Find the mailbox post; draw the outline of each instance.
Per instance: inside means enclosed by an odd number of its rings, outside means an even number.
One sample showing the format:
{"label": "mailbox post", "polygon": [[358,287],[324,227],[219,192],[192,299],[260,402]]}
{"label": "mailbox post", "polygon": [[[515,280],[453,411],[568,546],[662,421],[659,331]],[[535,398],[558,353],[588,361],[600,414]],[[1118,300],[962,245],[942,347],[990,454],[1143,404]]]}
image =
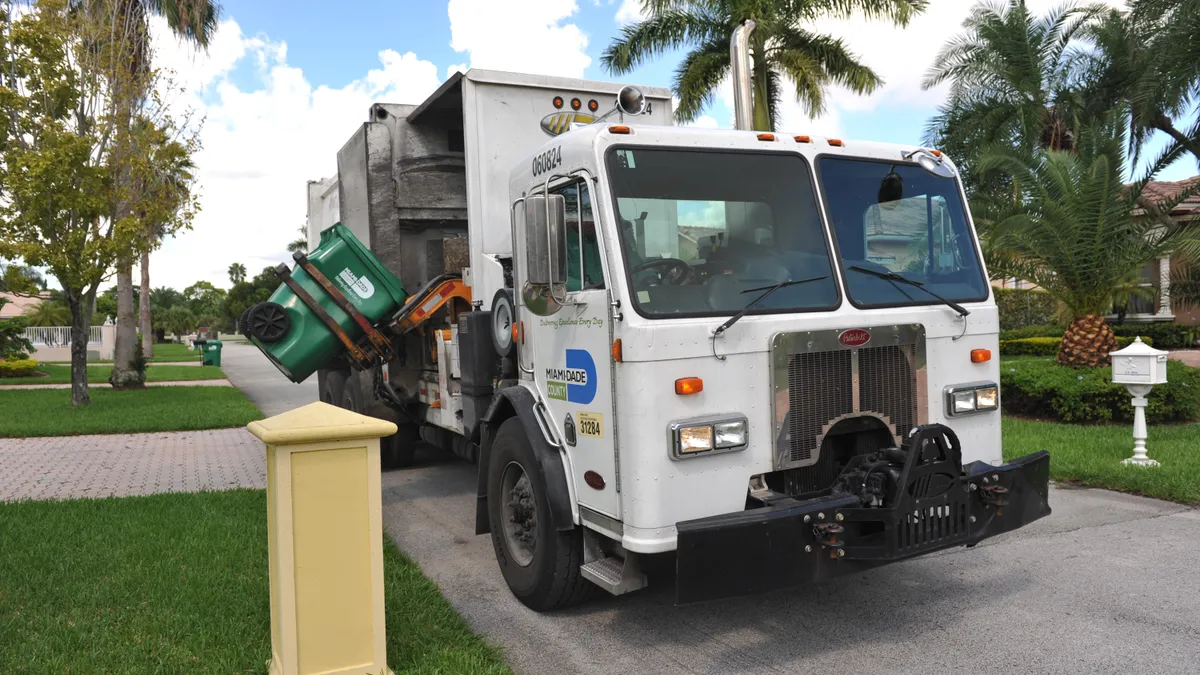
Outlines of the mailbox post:
{"label": "mailbox post", "polygon": [[1134,424],[1133,431],[1134,445],[1133,456],[1124,460],[1122,464],[1145,467],[1159,466],[1159,462],[1148,457],[1146,448],[1147,428],[1145,416],[1145,408],[1148,396],[1154,384],[1167,383],[1167,352],[1155,349],[1143,343],[1139,337],[1126,348],[1110,353],[1112,360],[1112,382],[1119,384],[1123,384],[1132,396],[1132,404],[1134,408]]}

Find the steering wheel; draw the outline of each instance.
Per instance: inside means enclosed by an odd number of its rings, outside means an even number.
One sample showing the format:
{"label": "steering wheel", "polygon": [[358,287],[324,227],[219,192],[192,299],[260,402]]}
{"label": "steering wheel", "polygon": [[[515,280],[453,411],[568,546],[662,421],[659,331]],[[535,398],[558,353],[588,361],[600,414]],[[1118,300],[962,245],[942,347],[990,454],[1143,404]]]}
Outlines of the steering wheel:
{"label": "steering wheel", "polygon": [[687,262],[676,258],[660,258],[646,261],[635,266],[632,271],[635,275],[645,271],[653,271],[658,274],[660,282],[665,281],[670,285],[681,285],[692,277],[692,268]]}

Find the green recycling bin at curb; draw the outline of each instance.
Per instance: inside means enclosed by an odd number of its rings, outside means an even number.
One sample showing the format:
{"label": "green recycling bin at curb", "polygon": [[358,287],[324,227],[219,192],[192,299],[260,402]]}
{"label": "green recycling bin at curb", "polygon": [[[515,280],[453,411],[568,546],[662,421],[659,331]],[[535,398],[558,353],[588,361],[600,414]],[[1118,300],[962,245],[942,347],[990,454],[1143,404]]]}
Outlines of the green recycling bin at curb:
{"label": "green recycling bin at curb", "polygon": [[222,341],[214,339],[206,341],[202,347],[203,351],[202,360],[202,365],[221,366]]}
{"label": "green recycling bin at curb", "polygon": [[[346,349],[338,338],[286,284],[281,284],[267,301],[253,306],[243,314],[239,328],[292,382],[300,383]],[[319,271],[373,324],[394,313],[404,302],[407,296],[400,281],[376,259],[348,229],[339,223],[321,233],[319,246],[308,254],[308,261]],[[353,341],[362,336],[361,328],[304,269],[297,265],[292,271],[292,277],[333,319]]]}

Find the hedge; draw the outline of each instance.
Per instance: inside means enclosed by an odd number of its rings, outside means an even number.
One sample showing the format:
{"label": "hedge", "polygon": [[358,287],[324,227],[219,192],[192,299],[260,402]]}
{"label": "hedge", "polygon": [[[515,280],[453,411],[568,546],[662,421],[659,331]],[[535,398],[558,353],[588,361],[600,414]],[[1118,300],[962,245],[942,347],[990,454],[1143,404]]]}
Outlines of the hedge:
{"label": "hedge", "polygon": [[30,377],[36,373],[39,361],[31,359],[23,359],[21,360],[0,360],[0,378]]}
{"label": "hedge", "polygon": [[1055,319],[1058,307],[1057,301],[1044,291],[1039,290],[994,288],[994,296],[998,307],[1000,328],[1004,330],[1020,328],[1025,326],[1051,324]]}
{"label": "hedge", "polygon": [[1112,326],[1114,333],[1118,336],[1142,336],[1144,341],[1147,336],[1153,339],[1157,347],[1161,349],[1191,348],[1196,341],[1197,326],[1184,325],[1171,323],[1147,323],[1145,324],[1125,324]]}
{"label": "hedge", "polygon": [[1040,337],[1047,337],[1062,338],[1067,328],[1067,325],[1045,324],[1039,325],[1031,325],[1013,329],[1001,330],[999,336],[999,341],[1003,341],[1027,338]]}
{"label": "hedge", "polygon": [[[1030,355],[1035,356],[1057,356],[1062,338],[1060,334],[1060,337],[1032,337],[1016,339],[1001,340],[999,344],[1000,354],[1004,356]],[[1131,337],[1117,336],[1117,342],[1118,348],[1124,348],[1133,342],[1135,338]],[[1154,345],[1153,339],[1143,336],[1142,341],[1150,346]]]}
{"label": "hedge", "polygon": [[[1111,383],[1111,368],[1073,368],[1057,365],[1052,359],[1019,361],[1001,364],[1001,398],[1003,410],[1008,413],[1082,424],[1113,422],[1132,422],[1133,414],[1130,395],[1124,386]],[[1146,414],[1149,423],[1182,422],[1197,419],[1200,403],[1200,369],[1189,367],[1176,361],[1168,361],[1168,383],[1155,386],[1150,394]]]}

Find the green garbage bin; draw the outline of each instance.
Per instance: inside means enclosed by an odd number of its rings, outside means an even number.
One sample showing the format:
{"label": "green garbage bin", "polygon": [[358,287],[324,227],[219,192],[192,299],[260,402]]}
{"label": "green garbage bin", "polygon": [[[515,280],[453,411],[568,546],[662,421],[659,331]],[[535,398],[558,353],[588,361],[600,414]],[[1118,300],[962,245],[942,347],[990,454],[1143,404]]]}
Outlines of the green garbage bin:
{"label": "green garbage bin", "polygon": [[202,365],[221,366],[222,341],[214,339],[206,341],[203,347]]}
{"label": "green garbage bin", "polygon": [[[245,313],[243,324],[250,340],[293,382],[301,382],[342,352],[345,348],[337,337],[286,284],[281,284],[267,301],[253,306]],[[407,296],[399,279],[380,263],[347,227],[337,224],[321,233],[320,245],[307,255],[308,259],[373,325],[396,312],[403,304]],[[352,317],[345,313],[313,278],[297,264],[291,276],[334,320],[351,339],[361,338],[362,330]]]}

